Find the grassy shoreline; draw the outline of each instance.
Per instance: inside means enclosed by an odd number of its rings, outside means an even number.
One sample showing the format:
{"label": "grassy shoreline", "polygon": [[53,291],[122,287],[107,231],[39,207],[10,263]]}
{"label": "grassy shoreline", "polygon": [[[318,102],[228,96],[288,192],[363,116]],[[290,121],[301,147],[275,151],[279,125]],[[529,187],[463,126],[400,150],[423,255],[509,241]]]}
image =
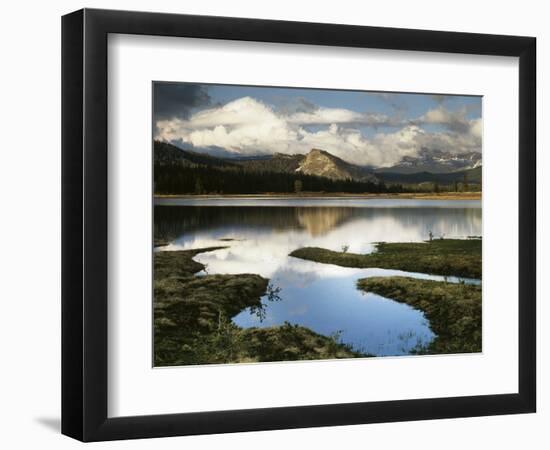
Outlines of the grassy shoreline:
{"label": "grassy shoreline", "polygon": [[196,254],[220,249],[226,247],[210,247],[195,250],[155,252],[154,257],[154,356],[155,366],[298,360],[349,358],[366,356],[339,342],[338,336],[322,336],[307,328],[286,323],[280,326],[267,328],[240,328],[230,320],[243,310],[250,307],[256,310],[258,314],[262,313],[261,297],[278,293],[270,287],[269,280],[255,274],[217,275],[195,276],[197,272],[205,269],[204,265],[192,259]]}
{"label": "grassy shoreline", "polygon": [[430,323],[430,327],[437,336],[427,348],[418,348],[415,353],[422,354],[465,353],[480,352],[482,348],[481,293],[481,286],[458,283],[448,283],[429,280],[421,280],[405,277],[372,277],[358,280],[357,287],[366,292],[372,292],[399,302],[405,303],[423,312]]}
{"label": "grassy shoreline", "polygon": [[[466,353],[481,352],[481,286],[461,283],[448,283],[444,281],[423,280],[407,277],[392,276],[388,277],[371,277],[358,280],[357,288],[366,292],[371,292],[411,306],[423,312],[430,323],[430,327],[437,336],[431,344],[424,348],[417,348],[412,353],[421,354]],[[308,260],[348,267],[363,268],[373,267],[460,277],[481,278],[481,259],[482,239],[475,238],[466,240],[450,239],[438,239],[422,243],[377,243],[377,252],[363,255],[311,247],[295,250],[289,255]]]}
{"label": "grassy shoreline", "polygon": [[341,198],[346,199],[381,199],[442,200],[481,200],[482,196],[482,192],[456,192],[428,193],[410,193],[382,194],[370,193],[360,194],[338,193],[319,193],[313,192],[311,193],[305,192],[300,194],[290,193],[270,193],[248,194],[223,195],[219,194],[206,194],[202,195],[192,194],[155,194],[154,198],[163,199],[161,198],[190,199],[232,199],[263,198],[314,199]]}
{"label": "grassy shoreline", "polygon": [[376,268],[400,270],[447,276],[455,276],[471,278],[481,278],[481,254],[482,244],[481,239],[435,239],[429,242],[419,243],[376,243],[377,251],[369,254],[358,254],[334,251],[316,247],[305,247],[292,251],[289,256],[317,262],[355,268]]}
{"label": "grassy shoreline", "polygon": [[[260,328],[241,328],[230,320],[248,307],[260,316],[265,312],[262,303],[262,296],[274,301],[278,301],[278,290],[269,284],[269,280],[256,274],[215,274],[195,275],[208,268],[193,259],[197,254],[222,249],[227,246],[219,246],[181,251],[160,251],[154,253],[154,356],[155,366],[331,359],[373,356],[358,352],[340,341],[339,335],[323,336],[305,327],[285,323],[279,326]],[[423,311],[437,337],[428,347],[415,349],[412,353],[423,354],[481,352],[481,286],[391,276],[359,279],[357,289],[375,293]],[[290,255],[304,259],[349,267],[375,267],[462,277],[481,278],[481,239],[476,238],[467,240],[439,239],[421,243],[377,243],[377,252],[363,255],[317,248],[304,248],[293,251]]]}

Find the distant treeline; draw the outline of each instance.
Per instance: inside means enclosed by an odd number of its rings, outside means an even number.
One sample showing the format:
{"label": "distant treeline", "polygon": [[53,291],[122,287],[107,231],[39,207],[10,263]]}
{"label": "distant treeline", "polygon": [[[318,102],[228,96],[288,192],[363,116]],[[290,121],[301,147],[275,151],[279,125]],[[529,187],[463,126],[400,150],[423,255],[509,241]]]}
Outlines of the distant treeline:
{"label": "distant treeline", "polygon": [[338,192],[357,193],[395,193],[406,192],[401,184],[386,185],[383,181],[379,183],[345,180],[332,180],[328,178],[299,174],[293,174],[277,172],[270,172],[248,171],[240,167],[226,167],[170,165],[155,164],[154,170],[155,186],[155,193],[160,194],[254,194],[270,192],[275,193],[312,192],[325,192],[334,193]]}
{"label": "distant treeline", "polygon": [[438,174],[425,172],[407,174],[384,172],[374,174],[379,181],[367,181],[363,178],[338,180],[312,175],[306,175],[297,171],[304,156],[279,154],[251,159],[233,160],[182,150],[168,143],[154,141],[154,168],[155,194],[245,194],[319,192],[334,193],[391,193],[481,191],[481,167],[460,172]]}

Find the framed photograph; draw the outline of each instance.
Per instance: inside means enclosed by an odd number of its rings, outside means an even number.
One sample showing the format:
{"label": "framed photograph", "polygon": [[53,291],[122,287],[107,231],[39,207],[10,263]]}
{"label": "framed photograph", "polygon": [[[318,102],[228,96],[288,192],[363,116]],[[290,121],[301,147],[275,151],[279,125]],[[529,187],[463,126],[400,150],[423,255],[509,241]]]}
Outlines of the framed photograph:
{"label": "framed photograph", "polygon": [[62,17],[62,174],[63,178],[62,433],[83,441],[93,441],[536,412],[535,168],[536,106],[536,38],[309,23],[84,9]]}

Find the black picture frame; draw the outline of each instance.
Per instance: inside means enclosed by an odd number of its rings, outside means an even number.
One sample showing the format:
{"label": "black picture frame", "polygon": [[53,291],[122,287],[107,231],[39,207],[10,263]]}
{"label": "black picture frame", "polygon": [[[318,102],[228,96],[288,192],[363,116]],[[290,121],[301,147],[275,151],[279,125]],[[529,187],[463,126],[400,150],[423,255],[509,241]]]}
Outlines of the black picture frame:
{"label": "black picture frame", "polygon": [[[536,74],[536,38],[530,37],[462,33],[234,18],[84,9],[62,17],[62,433],[83,441],[92,441],[342,425],[536,412]],[[248,41],[489,55],[515,56],[519,58],[519,289],[517,293],[519,308],[519,380],[518,393],[473,396],[271,408],[109,418],[107,414],[108,385],[107,378],[107,229],[107,38],[110,33]]]}

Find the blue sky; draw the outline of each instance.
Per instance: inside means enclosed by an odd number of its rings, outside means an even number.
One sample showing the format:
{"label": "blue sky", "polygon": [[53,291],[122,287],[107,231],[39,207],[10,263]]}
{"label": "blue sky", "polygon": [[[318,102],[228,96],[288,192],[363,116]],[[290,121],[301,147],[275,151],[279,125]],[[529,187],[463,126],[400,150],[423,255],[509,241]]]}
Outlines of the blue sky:
{"label": "blue sky", "polygon": [[396,93],[246,86],[197,84],[193,83],[154,83],[154,109],[155,137],[196,151],[234,155],[268,154],[276,152],[305,154],[313,146],[322,148],[351,162],[381,166],[393,165],[405,156],[413,156],[421,150],[440,150],[458,153],[474,151],[481,152],[481,97],[472,96]]}

